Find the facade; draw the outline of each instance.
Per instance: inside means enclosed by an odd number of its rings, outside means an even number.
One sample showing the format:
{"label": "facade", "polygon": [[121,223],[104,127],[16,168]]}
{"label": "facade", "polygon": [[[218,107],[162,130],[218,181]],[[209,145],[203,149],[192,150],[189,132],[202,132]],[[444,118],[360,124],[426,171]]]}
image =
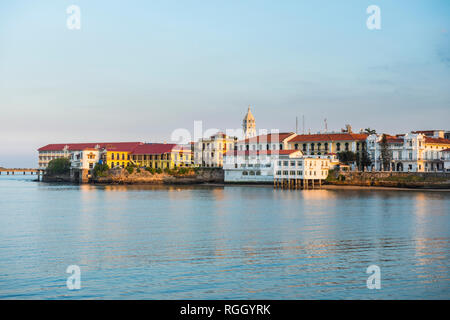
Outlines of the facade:
{"label": "facade", "polygon": [[109,168],[114,168],[119,167],[124,168],[128,166],[128,165],[132,163],[131,159],[131,155],[134,150],[139,146],[144,144],[141,142],[134,142],[130,143],[121,143],[101,144],[101,147],[105,150],[102,157],[102,161],[106,163]]}
{"label": "facade", "polygon": [[223,167],[224,158],[225,154],[229,151],[234,150],[235,145],[237,138],[228,136],[225,134],[220,132],[207,139],[202,139],[195,143],[193,153],[194,151],[194,165],[198,166],[207,167]]}
{"label": "facade", "polygon": [[386,168],[384,167],[381,155],[382,151],[382,135],[370,135],[367,140],[368,151],[372,161],[372,170],[377,171],[421,172],[429,172],[444,171],[444,162],[442,158],[444,150],[450,148],[450,140],[438,137],[434,137],[428,136],[422,133],[414,133],[410,133],[394,136],[386,135],[386,141],[389,158],[389,166]]}
{"label": "facade", "polygon": [[443,163],[444,167],[444,171],[446,172],[450,172],[450,147],[449,149],[445,149],[441,152],[442,156]]}
{"label": "facade", "polygon": [[134,149],[131,154],[131,162],[136,165],[142,167],[147,167],[157,169],[159,168],[164,169],[171,169],[181,167],[190,167],[192,163],[190,146],[185,146],[174,144],[148,143],[150,144],[141,144]]}
{"label": "facade", "polygon": [[248,138],[256,136],[256,125],[254,116],[252,114],[249,105],[247,113],[244,118],[242,127],[243,127],[244,138]]}
{"label": "facade", "polygon": [[134,148],[143,143],[139,142],[113,142],[111,143],[79,143],[57,144],[50,144],[38,149],[38,161],[39,169],[46,169],[50,161],[59,158],[64,158],[71,159],[73,152],[79,152],[86,149],[96,149],[99,153],[100,161],[107,163],[110,168],[118,166],[125,167],[129,160],[128,155]]}
{"label": "facade", "polygon": [[296,134],[292,132],[286,133],[271,133],[248,138],[241,140],[236,143],[236,151],[250,151],[252,152],[257,151],[267,151],[286,150],[290,150],[288,143]]}
{"label": "facade", "polygon": [[231,151],[226,154],[226,160],[224,164],[224,182],[238,182],[273,183],[274,179],[274,164],[280,159],[289,159],[289,157],[299,157],[303,154],[299,151],[292,150],[258,151],[244,151],[234,150],[236,151]]}
{"label": "facade", "polygon": [[101,150],[94,148],[85,148],[81,150],[74,150],[70,151],[71,168],[83,170],[84,169],[89,170],[94,168],[95,164],[99,162],[100,158]]}
{"label": "facade", "polygon": [[330,167],[330,158],[322,158],[319,156],[314,157],[302,156],[298,157],[294,152],[290,157],[284,159],[282,158],[275,162],[274,169],[274,178],[276,182],[286,181],[289,185],[291,182],[298,184],[299,180],[303,180],[318,181],[319,183],[323,180],[327,178]]}
{"label": "facade", "polygon": [[327,133],[323,134],[319,134],[297,135],[288,140],[288,149],[301,150],[306,155],[320,155],[333,154],[345,151],[351,151],[355,153],[361,153],[366,147],[366,140],[368,136],[367,134],[345,133]]}

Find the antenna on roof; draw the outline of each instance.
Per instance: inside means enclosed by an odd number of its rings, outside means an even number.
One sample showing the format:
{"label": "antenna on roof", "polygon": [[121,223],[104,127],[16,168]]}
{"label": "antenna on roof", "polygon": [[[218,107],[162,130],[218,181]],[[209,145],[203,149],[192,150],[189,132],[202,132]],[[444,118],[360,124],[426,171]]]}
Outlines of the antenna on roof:
{"label": "antenna on roof", "polygon": [[303,134],[305,134],[305,119],[304,115],[302,115],[303,129]]}
{"label": "antenna on roof", "polygon": [[324,121],[325,127],[325,133],[329,132],[328,131],[327,124],[327,120],[325,117]]}

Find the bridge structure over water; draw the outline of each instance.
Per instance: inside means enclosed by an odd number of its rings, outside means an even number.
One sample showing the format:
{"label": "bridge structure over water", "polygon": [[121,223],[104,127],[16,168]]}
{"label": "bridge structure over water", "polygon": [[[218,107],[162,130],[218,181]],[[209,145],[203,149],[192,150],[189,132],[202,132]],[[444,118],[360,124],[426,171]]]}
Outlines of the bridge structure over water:
{"label": "bridge structure over water", "polygon": [[39,179],[39,176],[43,175],[44,171],[44,169],[24,168],[0,168],[0,175],[13,175],[18,174],[27,175],[25,174],[33,175],[37,175]]}

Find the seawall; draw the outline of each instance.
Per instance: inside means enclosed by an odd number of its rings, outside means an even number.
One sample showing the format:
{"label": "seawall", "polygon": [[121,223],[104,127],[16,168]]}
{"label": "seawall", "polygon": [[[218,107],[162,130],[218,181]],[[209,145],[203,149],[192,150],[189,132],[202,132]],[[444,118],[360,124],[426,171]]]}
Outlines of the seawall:
{"label": "seawall", "polygon": [[399,188],[422,188],[445,189],[450,189],[450,173],[442,172],[413,172],[409,173],[403,172],[362,172],[330,171],[329,175],[326,181],[327,184],[337,185],[362,186],[398,187]]}
{"label": "seawall", "polygon": [[90,182],[101,184],[190,184],[213,183],[223,183],[224,179],[223,169],[219,168],[199,168],[184,174],[152,173],[143,169],[134,169],[133,173],[129,173],[125,169],[117,169],[110,170],[105,176],[92,178]]}

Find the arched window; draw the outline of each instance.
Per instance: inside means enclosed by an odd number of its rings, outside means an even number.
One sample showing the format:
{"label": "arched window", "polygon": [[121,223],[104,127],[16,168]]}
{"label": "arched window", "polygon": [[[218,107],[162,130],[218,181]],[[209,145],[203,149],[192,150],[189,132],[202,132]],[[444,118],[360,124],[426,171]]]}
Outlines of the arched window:
{"label": "arched window", "polygon": [[338,151],[342,150],[341,149],[341,144],[338,142],[336,145],[337,152]]}
{"label": "arched window", "polygon": [[269,150],[270,148],[269,144],[266,145],[266,150]]}
{"label": "arched window", "polygon": [[349,143],[345,143],[345,151],[349,151]]}
{"label": "arched window", "polygon": [[326,151],[328,151],[328,143],[326,143],[324,144],[325,150]]}
{"label": "arched window", "polygon": [[297,144],[296,143],[294,147],[296,151],[297,150],[298,150],[299,145]]}
{"label": "arched window", "polygon": [[311,151],[314,151],[314,143],[311,143],[310,148]]}
{"label": "arched window", "polygon": [[307,150],[307,144],[303,144],[303,151],[306,152]]}
{"label": "arched window", "polygon": [[281,144],[280,143],[279,150],[283,150],[283,145]]}

